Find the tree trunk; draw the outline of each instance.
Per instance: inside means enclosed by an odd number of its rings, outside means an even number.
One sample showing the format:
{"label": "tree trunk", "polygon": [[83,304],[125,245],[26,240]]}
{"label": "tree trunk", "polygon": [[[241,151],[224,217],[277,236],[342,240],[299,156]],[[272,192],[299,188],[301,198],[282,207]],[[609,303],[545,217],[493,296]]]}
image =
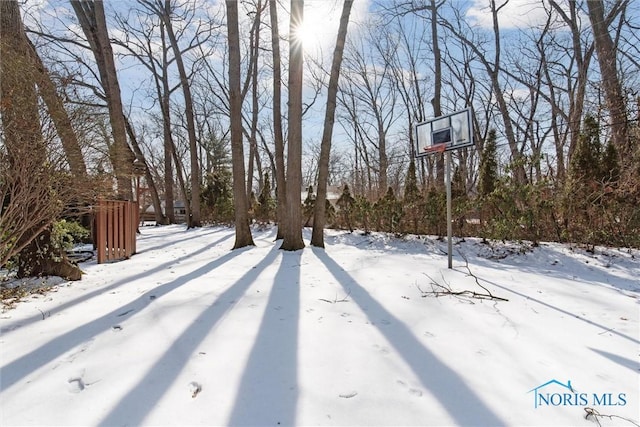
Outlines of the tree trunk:
{"label": "tree trunk", "polygon": [[[256,7],[256,13],[252,33],[251,48],[252,64],[250,72],[252,109],[251,107],[251,120],[249,140],[249,147],[250,152],[249,156],[247,180],[247,197],[250,197],[253,190],[254,164],[259,165],[259,157],[257,141],[257,128],[259,115],[258,72],[258,60],[260,45],[260,32],[262,13],[264,9],[262,4],[262,0],[258,0]],[[262,180],[260,169],[258,172],[259,180]]]}
{"label": "tree trunk", "polygon": [[338,94],[338,82],[340,78],[340,66],[341,68],[345,41],[347,37],[347,28],[349,24],[349,17],[354,0],[344,0],[336,42],[336,46],[333,52],[333,61],[331,67],[331,74],[329,77],[329,84],[327,96],[327,105],[324,118],[324,127],[322,133],[322,143],[320,147],[320,158],[318,168],[318,185],[313,220],[313,230],[311,236],[311,244],[324,249],[324,228],[326,221],[327,182],[329,178],[329,159],[331,155],[331,143],[336,113],[336,101]]}
{"label": "tree trunk", "polygon": [[286,179],[287,183],[285,220],[288,224],[281,247],[282,250],[293,251],[304,248],[302,233],[301,193],[302,183],[302,102],[303,68],[304,55],[302,41],[295,36],[298,27],[304,22],[304,0],[291,0],[289,35],[289,74],[288,85],[289,91],[288,114],[288,139]]}
{"label": "tree trunk", "polygon": [[277,211],[276,211],[278,227],[276,239],[280,239],[284,238],[284,231],[287,225],[285,218],[286,194],[285,169],[284,156],[284,142],[282,126],[281,88],[282,84],[280,48],[277,9],[276,0],[269,0],[272,42],[273,60],[273,109],[274,131],[275,158],[276,168],[275,172],[276,186]]}
{"label": "tree trunk", "polygon": [[[442,65],[441,52],[438,39],[438,25],[437,21],[438,17],[438,5],[436,4],[436,0],[430,0],[429,9],[431,13],[431,17],[430,21],[431,29],[432,45],[434,57],[434,96],[432,102],[433,109],[435,118],[442,115],[441,101],[442,95]],[[436,161],[436,175],[438,184],[444,184],[445,158],[443,153],[439,153],[435,155]]]}
{"label": "tree trunk", "polygon": [[86,166],[80,146],[75,132],[72,126],[71,121],[61,98],[58,93],[49,73],[31,42],[27,40],[29,44],[29,52],[36,67],[36,79],[40,94],[45,103],[50,116],[55,126],[72,173],[77,179],[86,180],[87,176]]}
{"label": "tree trunk", "polygon": [[[154,29],[158,26],[159,34],[146,28],[140,28],[136,22],[130,22],[125,18],[116,15],[116,20],[124,30],[124,41],[115,40],[116,44],[125,49],[145,67],[149,70],[152,75],[160,108],[163,131],[163,154],[164,206],[165,212],[162,211],[162,205],[155,211],[156,221],[160,224],[175,223],[174,200],[173,146],[171,131],[170,102],[170,94],[180,86],[169,89],[169,66],[168,53],[171,48],[167,46],[167,38],[164,23],[161,18],[159,22],[150,24]],[[137,0],[146,9],[151,17],[157,17],[161,15],[158,5],[149,0]],[[155,43],[159,43],[161,48],[158,55]],[[138,149],[134,147],[137,157]],[[133,146],[136,141],[132,141]]]}
{"label": "tree trunk", "polygon": [[621,154],[630,153],[630,141],[628,131],[626,108],[624,96],[617,69],[617,62],[616,55],[617,47],[613,42],[609,33],[604,14],[604,2],[600,0],[587,0],[588,11],[594,37],[598,60],[607,108],[610,114],[611,134],[614,145]]}
{"label": "tree trunk", "polygon": [[184,62],[172,25],[170,16],[171,4],[171,0],[165,0],[162,16],[170,43],[173,49],[175,59],[179,74],[185,102],[185,113],[186,119],[190,153],[191,215],[187,220],[188,228],[201,227],[200,212],[200,169],[198,155],[198,148],[193,108],[193,102],[191,92]]}
{"label": "tree trunk", "polygon": [[[34,60],[22,23],[18,2],[14,1],[0,1],[0,96],[0,115],[2,119],[4,141],[12,174],[19,174],[6,178],[16,180],[15,185],[17,190],[32,189],[25,196],[38,192],[42,197],[8,200],[8,206],[3,206],[2,213],[6,215],[14,207],[18,204],[22,215],[32,217],[32,222],[17,234],[14,229],[15,224],[9,225],[9,230],[0,229],[0,234],[17,237],[13,247],[14,252],[19,250],[18,263],[18,278],[33,275],[57,275],[72,280],[80,280],[81,272],[78,267],[70,263],[59,249],[51,247],[49,227],[63,210],[55,188],[62,183],[54,181],[53,172],[47,158],[47,148],[41,131],[36,89],[37,64]],[[0,258],[5,259],[5,253],[13,252],[11,248],[0,248]],[[0,217],[0,227],[4,221],[5,217]],[[9,243],[2,241],[3,246]]]}
{"label": "tree trunk", "polygon": [[[153,205],[156,222],[158,224],[167,224],[166,217],[162,212],[160,200],[153,176],[139,145],[132,126],[127,118],[125,116],[125,120],[128,134],[134,151],[138,160],[144,164],[144,176],[150,191]],[[136,198],[140,197],[140,194],[136,194]],[[138,199],[139,209],[141,206]]]}
{"label": "tree trunk", "polygon": [[106,95],[113,140],[113,168],[118,184],[118,194],[120,198],[127,200],[133,200],[131,180],[134,156],[127,142],[126,128],[119,84],[111,45],[109,39],[102,0],[71,0],[72,6],[95,57],[102,85]]}
{"label": "tree trunk", "polygon": [[386,150],[386,131],[384,128],[384,123],[376,110],[377,121],[378,143],[379,178],[377,196],[382,198],[386,193],[388,185],[388,158]]}
{"label": "tree trunk", "polygon": [[51,237],[51,230],[47,228],[28,244],[21,253],[19,258],[17,276],[19,278],[46,276],[57,276],[72,281],[81,280],[82,272],[78,266],[70,262],[65,253],[59,249],[52,246]]}
{"label": "tree trunk", "polygon": [[319,247],[324,247],[324,228],[326,221],[325,203],[326,201],[328,177],[329,173],[329,163],[332,140],[332,136],[335,119],[336,103],[339,79],[350,13],[353,4],[353,0],[344,0],[333,59],[329,82],[326,108],[319,163],[317,193],[314,211],[314,216],[311,245]]}
{"label": "tree trunk", "polygon": [[241,75],[240,48],[240,41],[238,21],[238,5],[236,0],[226,0],[229,55],[229,95],[231,131],[232,165],[235,220],[235,238],[234,249],[254,245],[249,225],[248,206],[247,195],[245,189],[245,179],[244,156],[242,126],[242,99],[240,79]]}
{"label": "tree trunk", "polygon": [[[163,118],[163,127],[164,181],[164,191],[165,211],[164,215],[166,218],[168,223],[172,224],[176,222],[174,208],[174,187],[173,164],[172,160],[173,154],[173,143],[170,126],[169,99],[168,93],[163,93],[161,102],[163,106],[162,110]],[[180,174],[180,171],[175,171],[179,174]]]}
{"label": "tree trunk", "polygon": [[484,62],[491,79],[493,90],[503,122],[505,133],[511,153],[512,159],[514,179],[519,184],[527,184],[527,177],[524,162],[524,157],[518,147],[507,103],[499,79],[501,51],[501,39],[498,15],[499,10],[506,5],[506,2],[497,8],[495,0],[490,0],[490,6],[492,15],[494,38],[495,58],[493,66],[489,65],[488,61],[483,57],[480,59]]}
{"label": "tree trunk", "polygon": [[170,137],[171,148],[171,152],[174,162],[176,166],[176,174],[178,178],[178,181],[184,202],[185,209],[186,221],[191,217],[191,211],[190,204],[188,198],[188,191],[185,180],[184,174],[185,174],[183,165],[178,155],[177,156],[177,151],[172,139]]}
{"label": "tree trunk", "polygon": [[[172,224],[176,222],[174,207],[174,177],[173,175],[172,160],[174,149],[174,144],[172,139],[171,126],[170,103],[169,72],[168,73],[169,64],[167,56],[167,51],[164,34],[164,25],[161,23],[162,47],[162,90],[158,89],[161,101],[161,107],[163,119],[164,163],[164,169],[165,215],[169,223]],[[182,173],[177,168],[176,163],[176,174]]]}
{"label": "tree trunk", "polygon": [[[576,81],[573,89],[567,89],[570,96],[568,118],[568,132],[569,146],[567,156],[569,162],[578,144],[580,136],[580,130],[583,116],[585,96],[588,82],[588,73],[594,48],[594,43],[583,50],[582,43],[582,36],[578,6],[576,2],[567,2],[566,7],[568,7],[569,15],[565,12],[565,4],[560,4],[555,0],[549,0],[549,3],[560,16],[571,30],[573,54],[572,61],[575,61],[577,74]],[[566,163],[563,162],[562,169],[564,175]]]}

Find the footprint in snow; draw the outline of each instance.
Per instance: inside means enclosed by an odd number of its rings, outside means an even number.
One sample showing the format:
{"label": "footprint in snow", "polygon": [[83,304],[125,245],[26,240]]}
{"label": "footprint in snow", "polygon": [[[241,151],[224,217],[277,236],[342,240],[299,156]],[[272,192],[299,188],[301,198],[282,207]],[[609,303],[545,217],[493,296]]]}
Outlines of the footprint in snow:
{"label": "footprint in snow", "polygon": [[83,377],[73,377],[68,380],[68,388],[69,392],[74,393],[79,393],[84,390],[86,386],[82,378]]}
{"label": "footprint in snow", "polygon": [[413,388],[410,388],[409,391],[410,394],[415,396],[420,397],[424,394],[423,393],[421,390]]}
{"label": "footprint in snow", "polygon": [[382,354],[386,355],[389,354],[390,354],[390,352],[389,348],[375,344],[373,347]]}
{"label": "footprint in snow", "polygon": [[409,387],[409,385],[405,382],[401,380],[397,380],[396,383],[400,386],[405,389],[407,389],[408,393],[412,395],[418,397],[422,397],[423,393],[420,389]]}
{"label": "footprint in snow", "polygon": [[202,386],[198,382],[192,381],[194,382],[189,383],[189,390],[191,394],[191,397],[194,398],[202,391]]}

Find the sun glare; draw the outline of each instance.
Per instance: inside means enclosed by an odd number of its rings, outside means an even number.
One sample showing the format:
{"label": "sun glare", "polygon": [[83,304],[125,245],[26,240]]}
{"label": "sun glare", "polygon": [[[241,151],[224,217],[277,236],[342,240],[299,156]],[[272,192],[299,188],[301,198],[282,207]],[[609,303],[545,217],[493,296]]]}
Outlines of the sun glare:
{"label": "sun glare", "polygon": [[304,20],[297,28],[294,34],[295,39],[301,43],[306,53],[314,54],[327,49],[335,43],[341,9],[336,1],[322,0],[306,2],[304,12]]}
{"label": "sun glare", "polygon": [[308,50],[314,47],[318,42],[319,38],[318,32],[309,18],[306,18],[304,22],[296,28],[295,33],[295,38],[298,42],[302,43],[304,49]]}

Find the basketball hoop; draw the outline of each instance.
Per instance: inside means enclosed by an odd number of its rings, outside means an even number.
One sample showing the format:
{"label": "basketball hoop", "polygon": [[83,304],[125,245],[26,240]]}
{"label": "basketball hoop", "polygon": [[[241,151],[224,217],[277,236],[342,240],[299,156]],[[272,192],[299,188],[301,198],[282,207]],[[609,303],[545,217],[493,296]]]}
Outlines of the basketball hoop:
{"label": "basketball hoop", "polygon": [[434,144],[430,146],[424,147],[424,151],[426,154],[439,153],[444,153],[446,150],[447,145],[446,143],[442,143],[440,144]]}
{"label": "basketball hoop", "polygon": [[446,189],[446,210],[448,257],[448,268],[452,270],[452,225],[451,176],[451,152],[466,147],[473,147],[473,124],[471,107],[447,115],[436,117],[415,125],[415,141],[417,145],[415,154],[417,158],[438,153],[447,153],[445,157],[446,171],[445,179]]}

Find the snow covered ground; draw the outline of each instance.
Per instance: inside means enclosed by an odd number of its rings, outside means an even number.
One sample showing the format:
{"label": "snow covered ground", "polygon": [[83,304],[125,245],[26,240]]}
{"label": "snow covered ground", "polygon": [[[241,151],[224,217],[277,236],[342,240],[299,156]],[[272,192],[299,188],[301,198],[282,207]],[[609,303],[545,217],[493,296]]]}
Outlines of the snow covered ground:
{"label": "snow covered ground", "polygon": [[[455,244],[454,270],[446,269],[446,243],[423,237],[394,238],[383,234],[360,235],[328,230],[326,251],[308,247],[293,253],[279,251],[274,229],[254,230],[256,247],[232,251],[233,229],[216,227],[185,231],[181,226],[142,227],[137,254],[127,261],[98,265],[92,260],[83,264],[83,281],[59,284],[48,294],[31,296],[0,315],[0,425],[89,425],[112,426],[163,425],[485,425],[638,425],[640,362],[640,252],[602,248],[593,253],[549,243],[522,253],[519,245],[498,243],[489,246],[471,238]],[[457,291],[485,292],[468,273],[462,253],[480,285],[508,302],[451,296],[423,296],[435,288],[433,281]],[[602,416],[585,418],[587,407]]]}

